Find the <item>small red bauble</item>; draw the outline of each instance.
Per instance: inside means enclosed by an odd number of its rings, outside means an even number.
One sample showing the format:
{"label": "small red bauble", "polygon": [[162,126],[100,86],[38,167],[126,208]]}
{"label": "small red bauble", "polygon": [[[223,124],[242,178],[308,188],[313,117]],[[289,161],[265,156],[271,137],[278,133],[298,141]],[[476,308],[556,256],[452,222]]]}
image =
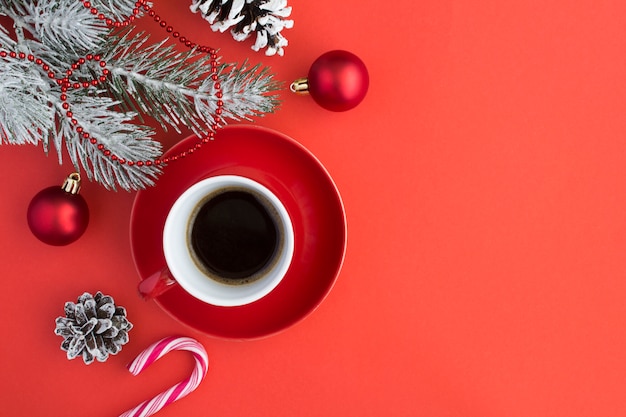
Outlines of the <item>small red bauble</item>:
{"label": "small red bauble", "polygon": [[369,76],[366,66],[360,58],[351,52],[340,50],[333,50],[322,55],[314,61],[309,70],[307,78],[294,81],[290,87],[293,92],[300,93],[309,93],[314,100],[321,106],[332,111],[344,111],[352,109],[360,103],[366,95],[369,85]]}
{"label": "small red bauble", "polygon": [[32,232],[38,239],[47,244],[57,246],[67,245],[77,240],[86,230],[89,220],[89,210],[87,204],[82,196],[78,194],[80,187],[80,177],[78,173],[73,173],[66,180],[63,186],[54,186],[46,188],[35,195],[29,205],[27,212],[27,221]]}

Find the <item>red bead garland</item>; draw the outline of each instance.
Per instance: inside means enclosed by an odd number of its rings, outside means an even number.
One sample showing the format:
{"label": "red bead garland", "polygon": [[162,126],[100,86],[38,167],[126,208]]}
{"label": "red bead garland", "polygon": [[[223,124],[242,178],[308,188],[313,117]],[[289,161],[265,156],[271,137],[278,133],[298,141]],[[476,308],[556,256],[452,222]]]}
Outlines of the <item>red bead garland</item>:
{"label": "red bead garland", "polygon": [[[159,165],[178,160],[191,154],[214,138],[215,133],[211,132],[192,147],[175,155],[161,159],[140,161],[129,161],[114,154],[82,128],[71,110],[71,105],[67,101],[67,91],[71,89],[86,89],[97,86],[107,80],[111,72],[100,55],[88,54],[71,65],[71,69],[66,70],[62,78],[57,76],[44,61],[31,54],[19,53],[0,50],[0,57],[10,57],[33,62],[44,70],[50,79],[55,81],[61,88],[62,93],[60,97],[65,114],[77,132],[83,139],[87,140],[99,150],[113,161],[130,166],[146,166]],[[82,5],[87,9],[100,20],[104,20],[107,25],[117,28],[126,27],[135,20],[141,8],[162,28],[171,36],[190,49],[197,48],[199,51],[210,54],[211,78],[214,82],[215,95],[218,99],[216,113],[219,117],[223,112],[223,94],[217,71],[217,55],[215,49],[208,46],[199,46],[182,36],[169,25],[143,0],[138,0],[132,12],[133,14],[123,21],[115,21],[107,17],[92,6],[91,1],[85,0]],[[72,74],[88,61],[96,61],[102,70],[102,75],[92,80],[79,82],[69,82]],[[211,128],[216,131],[220,126],[217,116]]]}

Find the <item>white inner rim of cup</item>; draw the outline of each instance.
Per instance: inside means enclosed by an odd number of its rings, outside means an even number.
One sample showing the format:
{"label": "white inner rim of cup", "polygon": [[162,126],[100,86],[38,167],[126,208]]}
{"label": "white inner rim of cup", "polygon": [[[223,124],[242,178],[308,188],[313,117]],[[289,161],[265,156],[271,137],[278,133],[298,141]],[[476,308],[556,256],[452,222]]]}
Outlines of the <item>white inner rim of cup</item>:
{"label": "white inner rim of cup", "polygon": [[[205,179],[191,186],[178,198],[170,210],[165,223],[163,235],[163,248],[167,265],[172,275],[181,287],[194,297],[211,304],[221,306],[236,306],[248,304],[258,300],[272,291],[280,282],[286,273],[291,263],[294,249],[294,235],[292,223],[288,213],[281,201],[267,188],[255,181],[244,177],[232,175],[222,175]],[[209,278],[199,270],[194,261],[188,247],[188,236],[187,231],[189,219],[197,205],[209,194],[221,189],[234,186],[251,189],[265,196],[275,208],[284,230],[283,248],[278,257],[272,270],[265,276],[250,283],[238,285],[228,285]]]}

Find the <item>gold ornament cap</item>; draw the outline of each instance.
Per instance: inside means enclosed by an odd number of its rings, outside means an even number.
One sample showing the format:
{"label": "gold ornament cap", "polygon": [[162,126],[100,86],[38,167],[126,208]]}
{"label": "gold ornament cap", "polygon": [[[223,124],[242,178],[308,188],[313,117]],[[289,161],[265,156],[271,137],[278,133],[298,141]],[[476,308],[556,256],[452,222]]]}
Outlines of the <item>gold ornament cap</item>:
{"label": "gold ornament cap", "polygon": [[308,78],[301,78],[292,82],[290,86],[290,90],[294,93],[302,95],[309,94],[309,89]]}
{"label": "gold ornament cap", "polygon": [[61,188],[66,192],[75,195],[79,193],[81,186],[81,178],[79,173],[75,172],[67,177],[64,182]]}

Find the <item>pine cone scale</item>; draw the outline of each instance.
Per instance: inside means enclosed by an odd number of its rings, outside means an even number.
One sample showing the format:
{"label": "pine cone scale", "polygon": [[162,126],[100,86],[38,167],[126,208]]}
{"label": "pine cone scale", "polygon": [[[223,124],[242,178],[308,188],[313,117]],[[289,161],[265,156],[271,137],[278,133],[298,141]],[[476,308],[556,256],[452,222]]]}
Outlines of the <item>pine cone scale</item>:
{"label": "pine cone scale", "polygon": [[120,330],[114,327],[111,327],[104,332],[103,331],[102,336],[110,339],[114,339],[118,334]]}
{"label": "pine cone scale", "polygon": [[85,315],[89,318],[95,317],[97,315],[96,308],[96,304],[95,300],[91,299],[88,299],[83,303],[85,311]]}
{"label": "pine cone scale", "polygon": [[114,355],[118,353],[121,349],[121,345],[119,344],[114,343],[111,339],[103,339],[103,343],[105,347],[105,348],[110,354]]}
{"label": "pine cone scale", "polygon": [[115,310],[115,306],[111,303],[106,303],[108,304],[101,305],[98,309],[97,313],[97,317],[100,319],[109,319],[113,317],[116,311]]}
{"label": "pine cone scale", "polygon": [[70,343],[67,349],[67,355],[68,359],[73,359],[79,355],[85,349],[86,345],[85,339],[83,338],[73,337],[75,338],[70,339]]}
{"label": "pine cone scale", "polygon": [[98,323],[97,319],[93,317],[91,317],[88,322],[83,325],[80,329],[80,334],[85,335],[86,335],[92,332],[95,328]]}
{"label": "pine cone scale", "polygon": [[122,345],[127,343],[129,339],[128,335],[126,331],[121,331],[112,339],[111,340],[115,343]]}
{"label": "pine cone scale", "polygon": [[75,304],[72,302],[67,302],[64,307],[65,314],[68,319],[75,319]]}
{"label": "pine cone scale", "polygon": [[129,326],[130,324],[126,318],[122,316],[116,315],[111,318],[111,321],[112,325],[118,328],[126,328],[128,331],[130,328]]}
{"label": "pine cone scale", "polygon": [[101,334],[112,327],[114,322],[110,319],[98,319],[97,322],[97,328],[93,331],[97,334]]}
{"label": "pine cone scale", "polygon": [[75,315],[76,321],[80,326],[84,325],[88,320],[87,316],[85,312],[85,308],[83,304],[76,304],[75,307]]}

